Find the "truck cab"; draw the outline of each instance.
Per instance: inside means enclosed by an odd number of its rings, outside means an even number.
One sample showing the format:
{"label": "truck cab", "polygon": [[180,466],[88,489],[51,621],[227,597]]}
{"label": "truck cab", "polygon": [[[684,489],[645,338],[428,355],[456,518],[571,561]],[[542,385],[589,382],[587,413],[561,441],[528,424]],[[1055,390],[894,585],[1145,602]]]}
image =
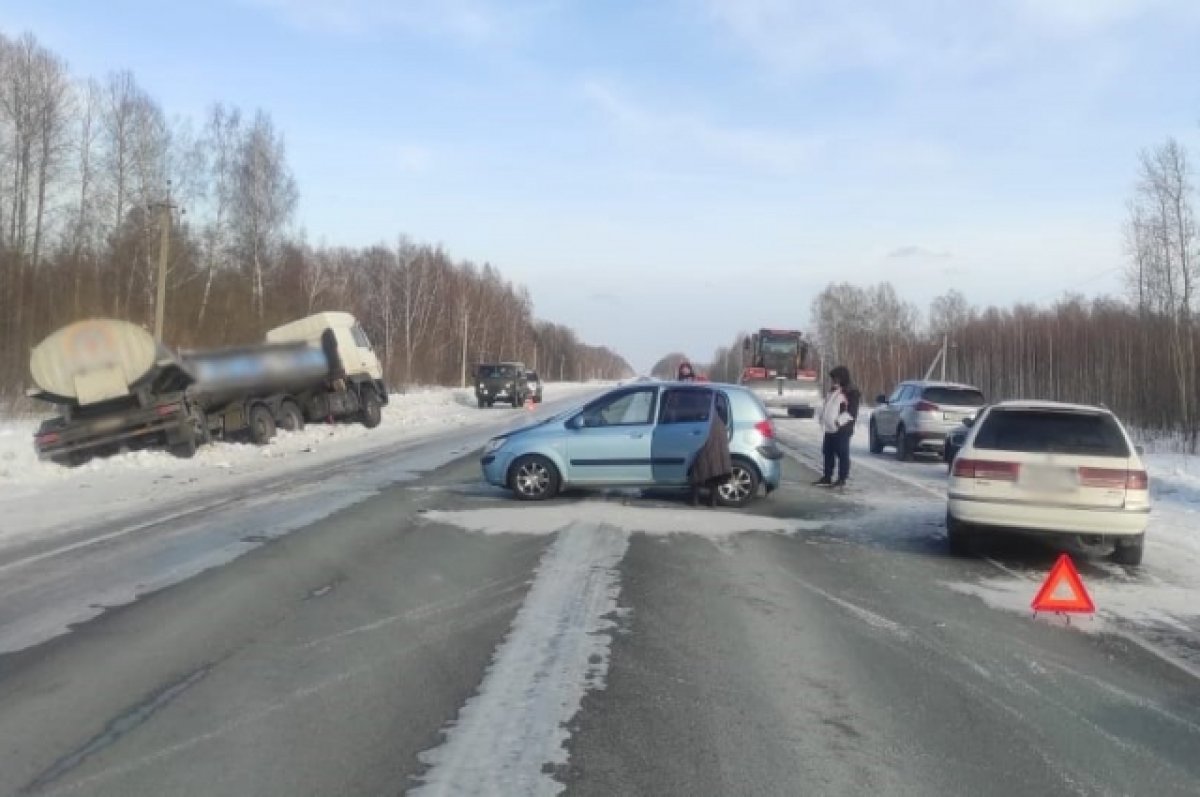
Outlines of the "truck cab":
{"label": "truck cab", "polygon": [[265,338],[271,343],[295,342],[323,343],[330,334],[336,343],[336,351],[340,359],[342,368],[349,377],[365,377],[380,382],[383,377],[382,367],[365,331],[354,316],[346,312],[327,311],[314,314],[270,330]]}

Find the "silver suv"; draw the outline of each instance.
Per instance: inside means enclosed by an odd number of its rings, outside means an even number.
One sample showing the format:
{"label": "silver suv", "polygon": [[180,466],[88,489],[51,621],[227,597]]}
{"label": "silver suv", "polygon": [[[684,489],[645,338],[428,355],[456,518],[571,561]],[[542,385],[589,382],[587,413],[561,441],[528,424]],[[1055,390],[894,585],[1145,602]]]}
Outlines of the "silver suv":
{"label": "silver suv", "polygon": [[974,417],[985,404],[984,394],[975,387],[956,383],[929,381],[912,381],[901,383],[889,397],[879,396],[869,424],[869,445],[872,453],[881,453],[886,446],[894,446],[900,461],[908,461],[917,453],[933,453],[942,456],[947,435],[967,417]]}

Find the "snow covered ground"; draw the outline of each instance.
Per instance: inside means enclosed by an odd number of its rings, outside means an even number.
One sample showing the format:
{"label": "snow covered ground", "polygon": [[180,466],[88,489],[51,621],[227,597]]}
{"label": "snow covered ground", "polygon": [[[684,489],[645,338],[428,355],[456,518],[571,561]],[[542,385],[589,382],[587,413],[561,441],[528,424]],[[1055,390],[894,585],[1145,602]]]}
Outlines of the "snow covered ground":
{"label": "snow covered ground", "polygon": [[[247,479],[284,478],[290,473],[353,458],[383,455],[397,446],[478,429],[482,435],[489,429],[526,420],[526,412],[504,408],[478,410],[471,390],[431,388],[391,396],[381,426],[371,431],[358,424],[311,424],[298,433],[281,432],[268,446],[222,442],[201,448],[192,460],[177,459],[165,451],[129,452],[71,469],[37,459],[31,439],[39,421],[27,419],[0,421],[0,549],[55,530],[68,532],[73,525],[101,521],[184,501],[218,500],[229,487],[243,487]],[[546,404],[596,391],[600,384],[546,384]]]}
{"label": "snow covered ground", "polygon": [[[1146,440],[1153,506],[1143,566],[1132,570],[1112,563],[1102,555],[1069,549],[1098,608],[1095,620],[1074,621],[1081,628],[1135,633],[1138,642],[1148,642],[1200,669],[1200,456],[1180,454],[1169,442],[1159,447]],[[866,430],[869,414],[865,412],[852,444],[852,465],[861,478],[863,473],[892,485],[887,490],[859,489],[852,473],[850,494],[882,510],[924,513],[929,524],[939,520],[944,513],[948,472],[944,463],[930,459],[906,463],[897,462],[891,449],[880,455],[869,454]],[[983,549],[983,561],[994,566],[994,573],[980,579],[968,579],[949,585],[958,592],[975,595],[997,608],[1025,613],[1059,551],[1035,541],[1015,540]],[[821,431],[815,422],[779,420],[777,424],[782,441],[811,461],[818,459]]]}

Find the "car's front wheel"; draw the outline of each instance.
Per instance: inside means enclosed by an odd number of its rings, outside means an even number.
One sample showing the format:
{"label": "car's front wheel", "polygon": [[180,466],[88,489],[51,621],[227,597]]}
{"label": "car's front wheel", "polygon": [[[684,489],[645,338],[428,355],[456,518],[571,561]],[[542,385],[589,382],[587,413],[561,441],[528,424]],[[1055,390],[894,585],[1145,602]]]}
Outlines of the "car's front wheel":
{"label": "car's front wheel", "polygon": [[733,507],[742,507],[752,501],[757,494],[760,481],[757,471],[752,465],[738,460],[734,460],[730,478],[717,488],[718,493],[717,500],[722,506]]}
{"label": "car's front wheel", "polygon": [[550,499],[559,492],[561,481],[555,465],[544,457],[537,455],[527,455],[519,458],[513,463],[509,473],[509,486],[517,499],[525,501],[538,501]]}

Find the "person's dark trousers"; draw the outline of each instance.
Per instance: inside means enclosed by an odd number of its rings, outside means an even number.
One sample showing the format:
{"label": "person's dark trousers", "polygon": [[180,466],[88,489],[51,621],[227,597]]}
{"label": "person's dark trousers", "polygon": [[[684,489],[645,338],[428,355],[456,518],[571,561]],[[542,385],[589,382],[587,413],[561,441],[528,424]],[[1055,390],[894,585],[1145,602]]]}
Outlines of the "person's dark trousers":
{"label": "person's dark trousers", "polygon": [[851,424],[839,430],[834,436],[835,440],[835,451],[838,462],[838,483],[844,483],[848,478],[851,464],[850,457],[850,444],[854,429]]}
{"label": "person's dark trousers", "polygon": [[840,433],[832,433],[826,432],[823,439],[822,452],[824,461],[823,474],[823,480],[827,483],[831,482],[833,477],[839,445],[838,439]]}
{"label": "person's dark trousers", "polygon": [[853,432],[853,427],[846,427],[835,433],[825,433],[823,441],[822,450],[824,461],[823,477],[825,481],[832,481],[836,467],[839,482],[844,482],[848,478],[850,467],[850,443]]}

